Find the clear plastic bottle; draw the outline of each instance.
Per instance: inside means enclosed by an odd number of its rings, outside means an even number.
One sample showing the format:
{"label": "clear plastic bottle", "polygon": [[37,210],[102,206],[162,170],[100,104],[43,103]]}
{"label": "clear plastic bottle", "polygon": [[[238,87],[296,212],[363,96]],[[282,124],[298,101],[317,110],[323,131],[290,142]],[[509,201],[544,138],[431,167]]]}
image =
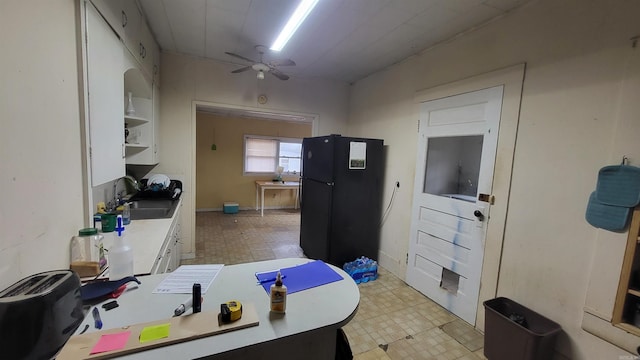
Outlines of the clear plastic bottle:
{"label": "clear plastic bottle", "polygon": [[122,216],[124,225],[129,225],[131,220],[130,219],[130,204],[127,202],[126,201],[123,205]]}
{"label": "clear plastic bottle", "polygon": [[79,230],[78,235],[73,237],[71,241],[71,269],[75,270],[81,277],[86,276],[94,276],[100,274],[106,266],[106,262],[105,253],[103,245],[103,235],[99,234],[97,228],[85,228]]}
{"label": "clear plastic bottle", "polygon": [[127,241],[124,234],[124,228],[121,214],[118,216],[116,229],[117,235],[114,235],[114,242],[108,253],[109,277],[109,281],[119,280],[126,277],[134,275],[133,266],[133,250]]}

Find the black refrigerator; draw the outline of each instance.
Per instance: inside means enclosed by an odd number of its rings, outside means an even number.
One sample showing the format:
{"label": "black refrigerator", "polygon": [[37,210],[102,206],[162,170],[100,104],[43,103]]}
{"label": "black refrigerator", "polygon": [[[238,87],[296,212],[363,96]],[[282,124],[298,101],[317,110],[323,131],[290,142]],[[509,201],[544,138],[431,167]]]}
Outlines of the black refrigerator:
{"label": "black refrigerator", "polygon": [[380,227],[382,214],[382,189],[384,169],[383,158],[383,140],[345,137],[338,135],[303,138],[302,151],[300,245],[307,257],[322,260],[342,268],[343,264],[362,256],[378,260]]}

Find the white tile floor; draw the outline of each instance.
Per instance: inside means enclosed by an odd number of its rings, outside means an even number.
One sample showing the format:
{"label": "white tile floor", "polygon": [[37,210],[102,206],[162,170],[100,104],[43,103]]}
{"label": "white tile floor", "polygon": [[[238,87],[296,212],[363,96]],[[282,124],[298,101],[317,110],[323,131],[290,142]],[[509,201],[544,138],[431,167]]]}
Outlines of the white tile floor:
{"label": "white tile floor", "polygon": [[[362,360],[387,359],[433,359],[462,360],[483,359],[483,336],[472,327],[412,288],[384,268],[379,267],[379,279],[359,285],[361,299],[358,311],[353,320],[344,327],[355,359]],[[232,264],[289,257],[305,257],[299,246],[299,232],[300,218],[298,210],[266,210],[264,218],[256,211],[242,211],[233,215],[220,212],[197,212],[196,217],[196,259],[186,260],[182,264],[224,263]]]}

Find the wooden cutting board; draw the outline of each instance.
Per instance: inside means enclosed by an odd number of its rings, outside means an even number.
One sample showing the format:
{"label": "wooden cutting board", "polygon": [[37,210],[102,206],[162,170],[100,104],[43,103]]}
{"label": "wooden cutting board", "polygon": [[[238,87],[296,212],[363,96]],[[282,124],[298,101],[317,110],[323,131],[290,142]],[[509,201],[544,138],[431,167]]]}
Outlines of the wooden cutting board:
{"label": "wooden cutting board", "polygon": [[[259,321],[255,306],[251,303],[243,303],[242,317],[234,323],[218,325],[218,312],[210,311],[176,317],[119,328],[108,329],[100,331],[73,336],[69,339],[56,359],[60,360],[71,359],[107,359],[123,355],[206,337],[259,325]],[[107,352],[90,355],[91,351],[98,342],[102,335],[120,333],[124,331],[130,331],[131,333],[124,348]],[[138,340],[142,330],[146,327],[170,323],[169,337],[143,343]]]}

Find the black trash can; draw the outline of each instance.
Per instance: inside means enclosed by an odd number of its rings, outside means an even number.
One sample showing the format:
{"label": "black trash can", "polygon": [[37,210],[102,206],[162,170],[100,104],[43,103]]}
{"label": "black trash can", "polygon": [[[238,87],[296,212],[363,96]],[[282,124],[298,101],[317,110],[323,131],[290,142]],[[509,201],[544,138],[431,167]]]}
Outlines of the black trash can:
{"label": "black trash can", "polygon": [[547,360],[552,358],[556,338],[561,329],[560,325],[549,319],[507,298],[500,297],[484,301],[485,316],[484,354],[488,360]]}

